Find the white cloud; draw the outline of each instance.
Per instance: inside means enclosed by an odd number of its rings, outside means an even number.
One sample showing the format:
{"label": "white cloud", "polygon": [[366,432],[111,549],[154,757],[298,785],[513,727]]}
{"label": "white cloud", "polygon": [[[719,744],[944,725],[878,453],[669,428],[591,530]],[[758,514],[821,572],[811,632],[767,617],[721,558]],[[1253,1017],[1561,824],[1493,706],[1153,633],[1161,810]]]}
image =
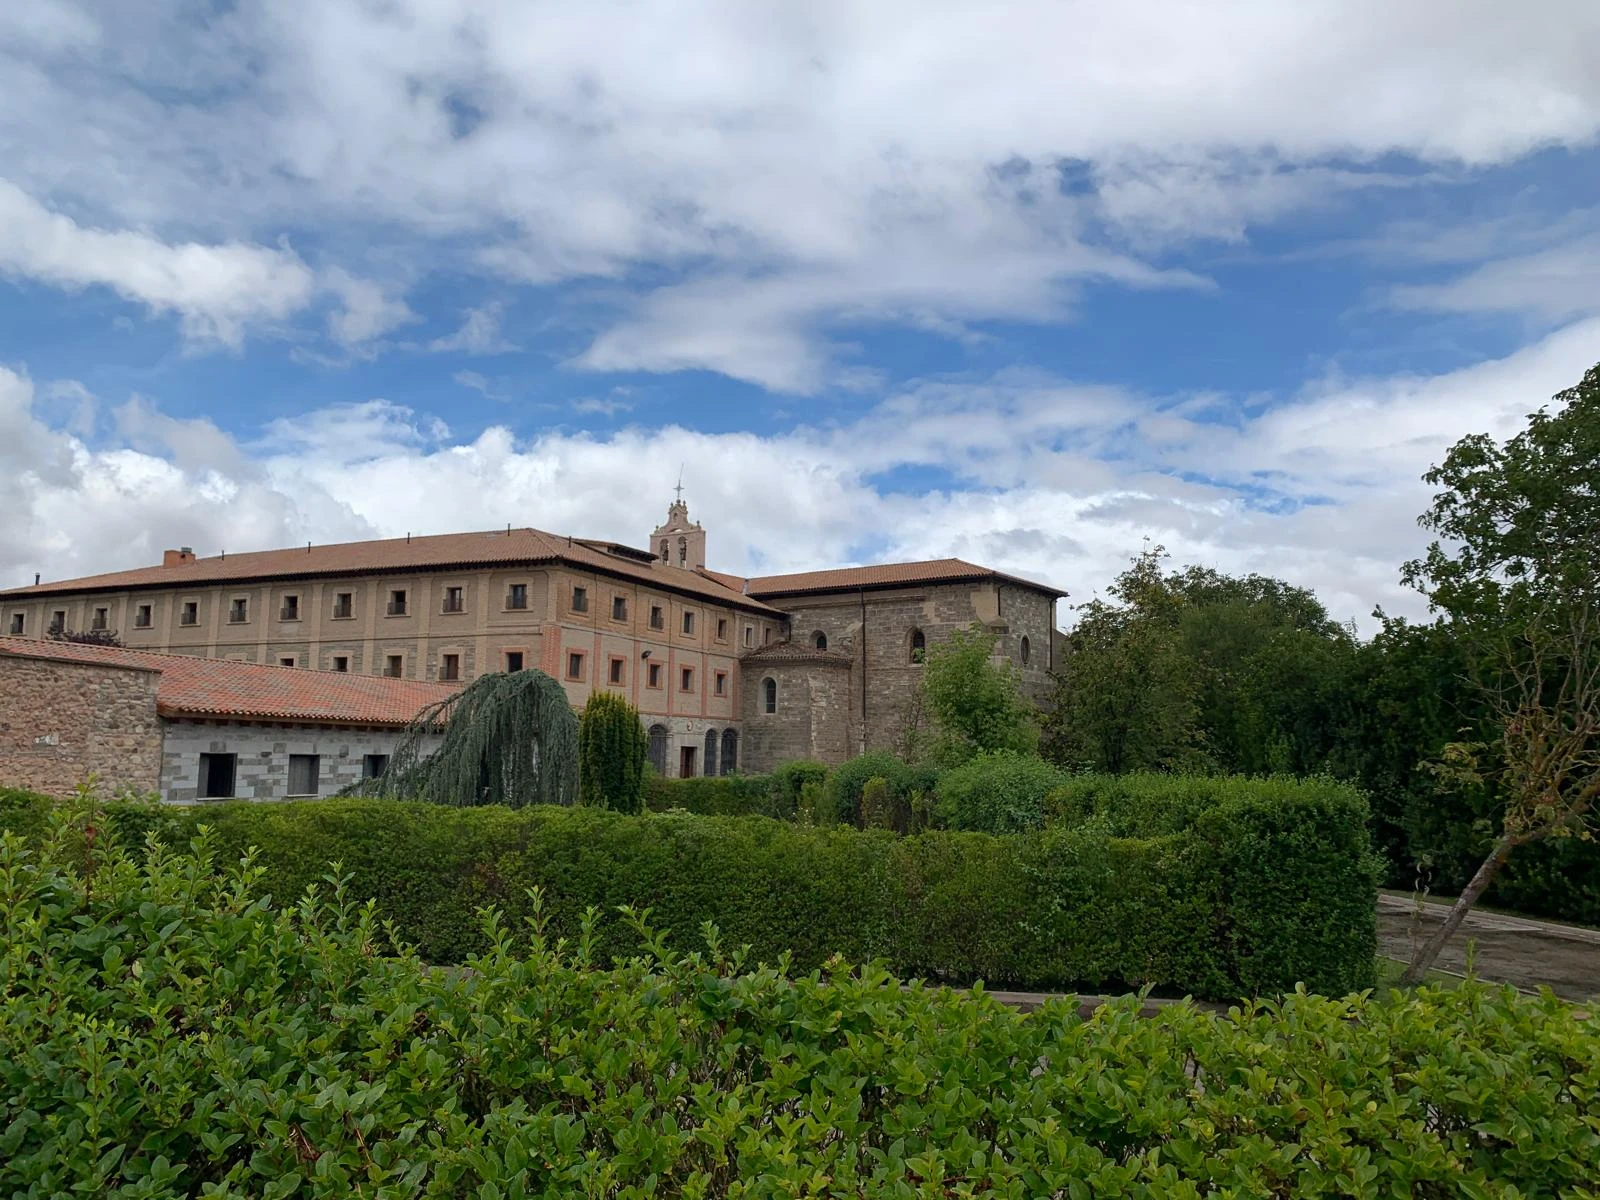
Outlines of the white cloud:
{"label": "white cloud", "polygon": [[[839,564],[865,546],[874,560],[956,555],[1059,583],[1081,599],[1106,586],[1147,537],[1166,545],[1178,561],[1271,574],[1315,588],[1338,616],[1364,619],[1374,604],[1417,614],[1422,603],[1398,584],[1398,566],[1425,544],[1414,522],[1429,498],[1420,476],[1460,435],[1481,430],[1505,438],[1538,406],[1583,375],[1600,343],[1600,318],[1570,326],[1509,357],[1436,377],[1341,381],[1308,387],[1292,401],[1220,422],[1214,395],[1153,399],[1019,371],[983,379],[929,381],[904,389],[849,423],[766,436],[633,426],[606,437],[552,430],[523,441],[498,426],[462,441],[441,424],[379,399],[270,422],[258,441],[242,446],[204,421],[176,421],[139,402],[118,410],[123,444],[98,449],[41,421],[31,383],[16,372],[0,372],[0,499],[13,518],[0,533],[0,581],[29,582],[35,569],[57,578],[153,561],[166,544],[240,550],[355,537],[502,527],[508,522],[641,544],[683,465],[694,513],[710,530],[713,566],[736,571],[773,571]],[[884,490],[886,471],[933,471],[932,485],[910,492]]]}
{"label": "white cloud", "polygon": [[[399,248],[417,271],[487,269],[532,284],[588,277],[613,281],[623,310],[574,361],[597,368],[711,368],[783,390],[808,390],[836,376],[840,325],[884,321],[966,335],[974,323],[997,319],[1063,320],[1083,279],[1164,286],[1143,257],[1195,238],[1238,240],[1252,228],[1359,189],[1411,182],[1388,168],[1396,154],[1457,178],[1549,146],[1591,149],[1600,130],[1599,9],[1591,0],[1543,0],[1535,15],[1497,0],[1332,0],[1065,4],[1044,0],[998,3],[645,4],[528,5],[510,0],[295,0],[235,7],[198,23],[180,0],[92,8],[42,0],[0,27],[7,104],[0,107],[0,159],[29,195],[51,197],[94,227],[148,230],[164,244],[238,253],[309,226],[331,248],[359,237]],[[140,301],[180,311],[189,289],[143,286]],[[439,347],[491,352],[470,320]],[[194,319],[223,333],[243,319],[226,311]],[[81,287],[85,268],[53,266],[48,276]],[[401,315],[376,303],[367,327]],[[1086,184],[1063,190],[1060,165]]]}
{"label": "white cloud", "polygon": [[84,228],[67,216],[51,212],[13,185],[0,178],[0,271],[75,290],[102,285],[156,312],[177,312],[187,337],[237,346],[248,323],[281,321],[309,304],[316,288],[312,271],[292,252],[236,242],[209,245],[192,242],[170,244],[143,233]]}
{"label": "white cloud", "polygon": [[341,301],[343,307],[329,316],[329,330],[334,339],[346,347],[361,346],[403,325],[418,320],[417,316],[404,301],[390,294],[385,288],[373,281],[356,277],[341,268],[331,268],[326,275],[324,283]]}
{"label": "white cloud", "polygon": [[1527,254],[1496,259],[1444,283],[1395,287],[1390,294],[1391,303],[1399,307],[1461,313],[1509,312],[1526,314],[1552,323],[1600,312],[1600,232]]}
{"label": "white cloud", "polygon": [[502,337],[503,305],[492,303],[471,309],[466,313],[461,327],[454,334],[432,340],[426,348],[437,353],[454,351],[477,355],[492,355],[515,351],[517,347]]}

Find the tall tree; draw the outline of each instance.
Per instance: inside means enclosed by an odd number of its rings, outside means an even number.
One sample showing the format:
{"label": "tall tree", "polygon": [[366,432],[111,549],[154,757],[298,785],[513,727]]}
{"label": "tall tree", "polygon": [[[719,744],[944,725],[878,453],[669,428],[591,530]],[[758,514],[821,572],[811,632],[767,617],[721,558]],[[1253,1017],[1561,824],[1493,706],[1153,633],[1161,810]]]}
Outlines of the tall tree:
{"label": "tall tree", "polygon": [[974,625],[929,648],[922,684],[923,707],[937,728],[935,758],[952,766],[981,752],[1034,750],[1038,739],[1035,708],[1021,693],[1020,673],[1012,663],[995,659],[996,636]]}
{"label": "tall tree", "polygon": [[1068,637],[1068,648],[1057,667],[1054,699],[1044,723],[1043,752],[1058,764],[1113,773],[1147,769],[1165,769],[1192,763],[1198,755],[1200,736],[1193,673],[1183,652],[1176,622],[1183,603],[1162,581],[1163,548],[1155,547],[1142,552],[1108,590],[1118,603],[1096,599],[1079,606],[1080,619]]}
{"label": "tall tree", "polygon": [[1423,478],[1441,489],[1419,523],[1437,536],[1424,556],[1405,565],[1404,578],[1424,593],[1467,645],[1475,648],[1476,671],[1497,729],[1489,741],[1454,744],[1439,764],[1440,777],[1459,786],[1495,785],[1501,802],[1493,843],[1438,935],[1417,951],[1406,977],[1421,979],[1446,940],[1518,847],[1557,836],[1584,834],[1599,790],[1600,653],[1595,646],[1600,564],[1593,545],[1600,526],[1600,367],[1597,363],[1576,386],[1555,396],[1556,412],[1544,407],[1529,416],[1527,428],[1502,445],[1483,433],[1464,438]]}
{"label": "tall tree", "polygon": [[561,684],[541,671],[483,674],[460,692],[419,712],[399,739],[384,774],[356,789],[365,794],[459,806],[501,804],[514,808],[532,804],[573,805],[579,791],[578,720]]}
{"label": "tall tree", "polygon": [[619,695],[608,691],[598,691],[591,694],[581,714],[578,735],[578,748],[580,763],[580,803],[630,813],[638,813],[642,806],[648,739],[637,710]]}

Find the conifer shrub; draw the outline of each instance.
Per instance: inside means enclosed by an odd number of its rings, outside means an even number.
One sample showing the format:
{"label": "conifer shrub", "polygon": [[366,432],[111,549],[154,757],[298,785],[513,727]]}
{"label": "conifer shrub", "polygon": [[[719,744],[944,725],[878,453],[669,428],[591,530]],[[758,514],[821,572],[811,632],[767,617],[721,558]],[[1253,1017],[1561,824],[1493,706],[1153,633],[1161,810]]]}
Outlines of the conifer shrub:
{"label": "conifer shrub", "polygon": [[[55,817],[32,839],[0,837],[0,1194],[12,1196],[341,1198],[352,1196],[860,1196],[1070,1197],[1592,1195],[1600,1152],[1600,1036],[1591,1010],[1478,985],[1331,999],[1301,992],[1216,1015],[1182,1002],[1144,1018],[1134,997],[1083,1014],[1068,1000],[1022,1015],[984,993],[906,984],[878,967],[758,965],[726,932],[707,925],[686,953],[644,914],[581,914],[567,939],[545,893],[525,897],[523,921],[490,909],[477,915],[469,970],[442,970],[396,946],[353,880],[335,869],[301,893],[263,894],[274,867],[229,859],[219,830],[180,850],[149,844],[134,858]],[[717,822],[628,818],[596,809],[469,810],[366,803],[373,812],[414,810],[453,824],[520,825],[539,818],[632,836],[652,825],[712,828]],[[1036,839],[942,835],[930,842],[958,861]],[[836,830],[823,839],[842,847],[911,845],[917,841]]]}
{"label": "conifer shrub", "polygon": [[862,790],[860,826],[864,829],[876,829],[904,831],[908,815],[900,812],[896,797],[888,780],[881,777],[875,777],[867,781]]}
{"label": "conifer shrub", "polygon": [[640,811],[643,801],[645,767],[648,753],[648,738],[637,710],[622,697],[610,691],[596,691],[590,695],[581,714],[578,727],[579,791],[580,803],[631,813]]}

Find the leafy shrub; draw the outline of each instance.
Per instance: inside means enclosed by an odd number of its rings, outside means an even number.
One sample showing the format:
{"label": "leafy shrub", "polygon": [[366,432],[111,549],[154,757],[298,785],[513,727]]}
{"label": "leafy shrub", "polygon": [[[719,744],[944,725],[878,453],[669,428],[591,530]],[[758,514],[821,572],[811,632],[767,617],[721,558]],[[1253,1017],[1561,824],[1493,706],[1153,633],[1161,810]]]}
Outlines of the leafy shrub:
{"label": "leafy shrub", "polygon": [[802,791],[807,784],[823,785],[827,779],[828,769],[823,763],[807,760],[793,760],[778,764],[772,772],[770,778],[773,794],[773,815],[782,818],[792,818],[799,810]]}
{"label": "leafy shrub", "polygon": [[678,809],[697,814],[714,816],[775,815],[772,788],[767,776],[694,777],[673,780],[652,773],[645,781],[645,807],[654,813]]}
{"label": "leafy shrub", "polygon": [[619,695],[608,691],[595,691],[589,698],[581,714],[578,730],[579,784],[580,803],[609,808],[623,812],[639,812],[642,806],[645,769],[648,751],[648,737],[641,723],[638,711]]}
{"label": "leafy shrub", "polygon": [[1037,830],[1044,825],[1047,813],[1046,797],[1066,780],[1063,771],[1035,756],[1002,752],[976,756],[964,764],[941,775],[935,789],[937,820],[948,828],[1002,834]]}
{"label": "leafy shrub", "polygon": [[876,778],[884,779],[897,806],[907,805],[914,791],[932,791],[936,774],[932,767],[908,765],[889,752],[875,751],[851,759],[833,770],[827,781],[827,791],[834,821],[860,826],[862,791],[869,780]]}
{"label": "leafy shrub", "polygon": [[[590,947],[610,934],[591,917],[562,945],[549,910],[532,901],[530,936],[496,913],[481,918],[469,972],[433,970],[408,953],[384,957],[376,916],[335,879],[278,907],[259,899],[260,865],[229,868],[214,836],[186,855],[157,850],[139,867],[116,857],[27,853],[16,835],[0,843],[0,988],[0,1195],[267,1196],[283,1200],[356,1196],[866,1196],[1069,1197],[1591,1195],[1600,1148],[1600,1044],[1593,1019],[1548,995],[1534,1000],[1480,986],[1335,1000],[1300,993],[1217,1017],[1184,1002],[1143,1018],[1132,1001],[1083,1015],[1068,1001],[1022,1016],[982,993],[904,985],[879,969],[830,968],[797,977],[751,967],[712,929],[698,953],[677,955],[641,920],[615,941],[635,957],[605,970]],[[653,822],[590,810],[562,811],[575,825],[638,830]],[[501,819],[491,810],[428,809],[432,816],[469,825]],[[962,853],[995,840],[943,835],[937,844]],[[841,833],[846,842],[905,846],[914,841]],[[518,824],[548,809],[502,814]]]}

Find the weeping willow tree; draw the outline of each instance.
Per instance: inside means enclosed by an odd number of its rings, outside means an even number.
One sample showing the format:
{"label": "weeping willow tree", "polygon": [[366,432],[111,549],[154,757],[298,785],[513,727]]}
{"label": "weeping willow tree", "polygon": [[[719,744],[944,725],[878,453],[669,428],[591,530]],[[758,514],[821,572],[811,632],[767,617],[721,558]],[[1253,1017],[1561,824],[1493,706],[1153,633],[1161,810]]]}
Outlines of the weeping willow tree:
{"label": "weeping willow tree", "polygon": [[560,683],[541,671],[527,671],[483,675],[458,694],[421,710],[402,734],[383,774],[353,789],[359,794],[463,806],[498,804],[516,808],[533,804],[573,805],[579,786],[578,720]]}

